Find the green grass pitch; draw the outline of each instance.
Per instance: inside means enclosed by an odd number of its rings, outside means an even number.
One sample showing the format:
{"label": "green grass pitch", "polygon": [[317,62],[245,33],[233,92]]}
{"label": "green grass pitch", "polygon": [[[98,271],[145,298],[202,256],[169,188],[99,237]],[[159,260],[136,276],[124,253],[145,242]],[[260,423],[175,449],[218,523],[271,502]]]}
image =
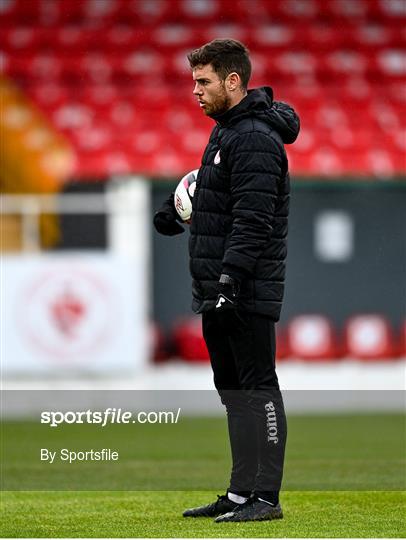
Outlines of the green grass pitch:
{"label": "green grass pitch", "polygon": [[[294,416],[289,418],[289,430],[284,485],[281,500],[285,516],[283,520],[262,523],[216,524],[210,519],[183,519],[181,513],[184,508],[209,502],[226,487],[230,464],[228,452],[225,420],[221,418],[186,418],[176,426],[147,426],[132,428],[131,434],[113,425],[107,430],[92,430],[90,434],[76,425],[52,431],[32,422],[3,422],[1,516],[0,537],[295,537],[406,537],[405,460],[405,428],[403,415],[369,415]],[[120,466],[97,467],[94,463],[77,468],[62,466],[53,469],[29,457],[38,448],[40,434],[42,444],[80,449],[105,447],[107,440],[120,450]]]}

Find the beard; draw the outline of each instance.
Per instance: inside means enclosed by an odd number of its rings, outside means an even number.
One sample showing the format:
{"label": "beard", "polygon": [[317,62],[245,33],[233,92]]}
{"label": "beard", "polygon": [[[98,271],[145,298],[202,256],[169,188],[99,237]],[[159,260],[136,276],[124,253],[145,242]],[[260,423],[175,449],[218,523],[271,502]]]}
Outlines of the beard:
{"label": "beard", "polygon": [[210,117],[214,116],[219,115],[225,112],[229,109],[231,104],[231,100],[223,87],[222,90],[213,100],[210,104],[206,103],[206,107],[204,109],[205,114]]}

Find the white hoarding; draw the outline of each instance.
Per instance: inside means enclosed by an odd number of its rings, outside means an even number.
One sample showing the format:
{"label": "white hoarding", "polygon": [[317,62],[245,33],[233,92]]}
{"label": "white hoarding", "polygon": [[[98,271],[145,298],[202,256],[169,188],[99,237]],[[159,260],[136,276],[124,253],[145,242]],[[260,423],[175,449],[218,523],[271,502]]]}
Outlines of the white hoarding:
{"label": "white hoarding", "polygon": [[137,265],[136,260],[111,253],[105,252],[98,254],[73,254],[2,256],[1,269],[1,365],[3,374],[58,373],[93,373],[135,371],[146,363],[148,355],[147,288],[146,284],[145,265]]}

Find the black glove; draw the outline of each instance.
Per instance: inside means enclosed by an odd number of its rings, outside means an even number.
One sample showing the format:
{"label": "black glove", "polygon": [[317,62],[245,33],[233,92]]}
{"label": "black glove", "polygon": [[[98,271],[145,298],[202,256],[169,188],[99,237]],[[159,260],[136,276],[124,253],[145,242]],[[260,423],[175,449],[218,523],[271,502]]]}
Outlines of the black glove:
{"label": "black glove", "polygon": [[153,221],[155,228],[159,233],[164,235],[171,236],[179,234],[184,232],[184,228],[180,224],[182,221],[176,210],[174,206],[174,194],[172,193],[155,215]]}
{"label": "black glove", "polygon": [[240,282],[226,274],[221,274],[219,281],[219,292],[215,306],[215,311],[219,325],[227,335],[234,335],[246,328],[246,323],[241,312],[238,310],[238,303],[240,288]]}

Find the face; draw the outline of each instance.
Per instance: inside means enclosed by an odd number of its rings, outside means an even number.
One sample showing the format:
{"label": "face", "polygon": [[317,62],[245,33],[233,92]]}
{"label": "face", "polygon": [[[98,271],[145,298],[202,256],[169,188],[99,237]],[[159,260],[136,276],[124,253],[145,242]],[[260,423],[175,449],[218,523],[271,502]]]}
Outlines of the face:
{"label": "face", "polygon": [[225,112],[231,107],[231,99],[228,93],[227,93],[225,81],[221,80],[210,64],[204,65],[205,66],[199,65],[193,69],[193,79],[195,83],[193,94],[197,97],[199,104],[203,111],[207,116],[211,116]]}

